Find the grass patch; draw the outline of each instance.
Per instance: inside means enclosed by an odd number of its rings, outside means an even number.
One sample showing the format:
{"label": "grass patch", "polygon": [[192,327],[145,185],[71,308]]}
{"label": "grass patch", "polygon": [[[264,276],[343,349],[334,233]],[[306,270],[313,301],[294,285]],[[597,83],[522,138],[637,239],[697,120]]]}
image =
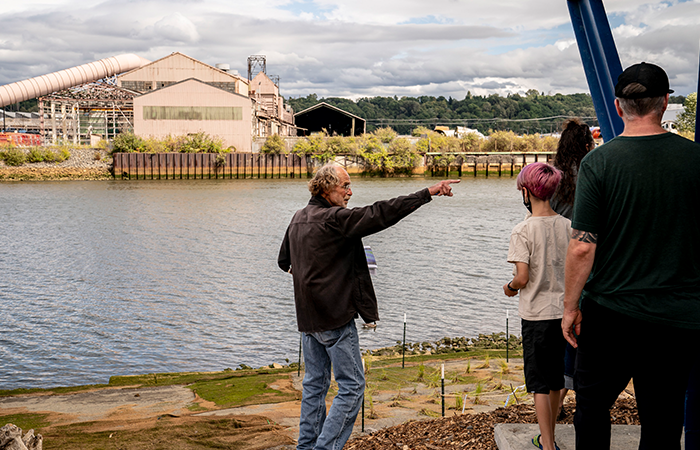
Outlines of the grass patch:
{"label": "grass patch", "polygon": [[35,414],[29,413],[27,414],[0,415],[0,422],[3,422],[0,426],[4,426],[6,424],[11,423],[22,429],[24,435],[30,429],[35,429],[35,434],[39,433],[42,428],[51,425],[46,419],[47,415],[45,414]]}
{"label": "grass patch", "polygon": [[267,374],[254,376],[230,376],[226,378],[203,381],[198,381],[188,387],[205,400],[213,402],[220,407],[227,408],[252,404],[275,403],[294,400],[300,395],[292,392],[287,393],[268,387],[272,384],[288,377],[286,374]]}

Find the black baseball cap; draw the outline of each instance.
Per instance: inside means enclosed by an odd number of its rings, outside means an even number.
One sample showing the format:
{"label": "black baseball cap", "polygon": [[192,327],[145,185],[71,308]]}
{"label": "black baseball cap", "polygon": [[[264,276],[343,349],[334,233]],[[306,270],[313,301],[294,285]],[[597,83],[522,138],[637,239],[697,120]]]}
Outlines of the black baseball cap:
{"label": "black baseball cap", "polygon": [[[622,72],[618,78],[618,81],[615,87],[615,96],[619,98],[634,99],[654,97],[658,97],[675,92],[669,88],[669,80],[665,71],[660,67],[656,65],[643,62],[629,67]],[[623,96],[623,90],[632,83],[640,83],[646,90],[642,92],[637,92]]]}

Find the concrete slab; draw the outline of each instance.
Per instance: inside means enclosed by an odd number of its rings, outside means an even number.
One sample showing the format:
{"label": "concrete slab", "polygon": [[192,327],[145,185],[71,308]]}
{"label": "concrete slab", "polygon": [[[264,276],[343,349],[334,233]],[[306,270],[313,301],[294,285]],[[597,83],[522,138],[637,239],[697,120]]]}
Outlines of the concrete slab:
{"label": "concrete slab", "polygon": [[[539,433],[539,427],[535,424],[497,424],[494,429],[495,441],[499,450],[535,450],[531,441],[533,437]],[[612,425],[611,450],[630,450],[638,448],[641,431],[640,426],[634,425]],[[573,425],[565,424],[557,424],[555,431],[555,441],[561,450],[575,450],[575,433]],[[683,442],[680,448],[684,449]]]}

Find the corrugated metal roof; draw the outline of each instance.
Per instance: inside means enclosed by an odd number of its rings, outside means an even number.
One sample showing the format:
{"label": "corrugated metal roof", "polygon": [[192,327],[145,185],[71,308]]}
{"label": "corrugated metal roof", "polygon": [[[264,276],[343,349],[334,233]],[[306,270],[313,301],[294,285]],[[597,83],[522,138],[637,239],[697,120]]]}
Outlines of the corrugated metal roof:
{"label": "corrugated metal roof", "polygon": [[321,102],[313,106],[304,110],[294,114],[295,118],[300,115],[322,107],[328,107],[328,108],[336,111],[348,116],[356,118],[364,121],[366,120],[362,118],[346,111],[326,103],[327,102]]}

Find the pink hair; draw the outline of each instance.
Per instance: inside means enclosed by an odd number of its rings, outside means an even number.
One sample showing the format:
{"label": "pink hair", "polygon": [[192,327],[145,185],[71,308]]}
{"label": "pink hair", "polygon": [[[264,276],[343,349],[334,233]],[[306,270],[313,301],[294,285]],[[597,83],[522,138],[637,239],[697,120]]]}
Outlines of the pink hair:
{"label": "pink hair", "polygon": [[527,189],[530,194],[542,200],[547,200],[551,198],[555,191],[562,177],[561,171],[545,163],[537,162],[525,166],[518,175],[517,180],[517,188],[521,191],[523,187]]}

